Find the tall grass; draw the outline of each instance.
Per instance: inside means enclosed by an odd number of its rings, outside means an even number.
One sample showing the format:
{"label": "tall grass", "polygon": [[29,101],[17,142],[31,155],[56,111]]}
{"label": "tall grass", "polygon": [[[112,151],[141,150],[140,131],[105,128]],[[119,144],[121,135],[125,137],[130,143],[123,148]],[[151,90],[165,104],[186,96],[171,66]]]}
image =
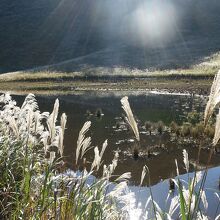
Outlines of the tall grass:
{"label": "tall grass", "polygon": [[[58,117],[59,100],[56,100],[52,113],[45,112],[41,113],[38,108],[37,103],[33,94],[27,96],[22,106],[18,107],[8,93],[0,97],[1,106],[0,117],[1,134],[0,145],[0,201],[1,219],[120,219],[127,214],[117,206],[118,196],[127,184],[127,180],[130,176],[129,172],[117,178],[118,185],[113,185],[109,180],[117,165],[118,155],[113,158],[112,164],[104,165],[102,178],[97,179],[92,177],[93,172],[100,169],[102,162],[102,157],[107,146],[107,141],[104,142],[100,154],[98,147],[94,148],[94,159],[90,171],[84,170],[76,172],[67,169],[63,160],[63,141],[67,117],[63,113],[59,124],[57,121]],[[85,153],[91,149],[91,138],[85,136],[91,124],[90,122],[86,122],[79,133],[79,137],[77,142],[76,159],[76,166],[83,158]],[[111,192],[108,188],[111,187]]]}
{"label": "tall grass", "polygon": [[[114,176],[114,171],[117,166],[119,154],[116,152],[111,164],[104,164],[102,159],[108,144],[107,140],[103,143],[101,148],[92,146],[92,138],[88,136],[88,132],[91,126],[91,121],[86,121],[79,133],[76,150],[75,163],[76,171],[69,170],[65,165],[64,158],[64,137],[67,119],[66,115],[62,114],[60,119],[58,119],[59,106],[59,100],[56,100],[52,112],[40,112],[37,102],[33,94],[28,95],[20,108],[9,94],[5,94],[0,97],[0,218],[4,219],[107,219],[130,219],[130,211],[135,207],[131,205],[132,195],[128,187],[128,181],[131,177],[131,173],[125,173],[117,177]],[[208,166],[211,160],[214,149],[220,138],[220,117],[218,113],[216,120],[216,127],[212,147],[209,154],[207,162],[207,166],[203,174],[197,170],[197,165],[195,168],[194,177],[185,182],[181,180],[179,174],[178,161],[176,161],[177,178],[172,180],[175,184],[178,190],[178,195],[172,198],[170,205],[167,210],[162,210],[154,199],[154,196],[149,186],[150,196],[147,200],[146,208],[151,201],[153,214],[144,209],[142,215],[146,219],[180,219],[184,220],[199,219],[208,219],[206,212],[208,205],[204,187],[208,171]],[[220,71],[213,84],[209,100],[205,111],[204,126],[206,126],[214,110],[219,103],[220,99],[220,85]],[[122,107],[126,114],[126,120],[130,127],[138,143],[140,142],[140,137],[137,123],[131,109],[127,97],[123,97],[121,101]],[[84,164],[86,157],[86,153],[91,150],[94,151],[94,158],[89,169],[84,166],[82,170],[79,170],[80,164]],[[140,182],[140,187],[147,177],[150,186],[150,171],[146,165],[144,165]],[[183,159],[187,174],[189,171],[189,154],[183,149]],[[102,175],[100,178],[95,178],[92,174],[103,168]],[[113,175],[115,180],[111,183]],[[199,154],[197,163],[199,163]]]}

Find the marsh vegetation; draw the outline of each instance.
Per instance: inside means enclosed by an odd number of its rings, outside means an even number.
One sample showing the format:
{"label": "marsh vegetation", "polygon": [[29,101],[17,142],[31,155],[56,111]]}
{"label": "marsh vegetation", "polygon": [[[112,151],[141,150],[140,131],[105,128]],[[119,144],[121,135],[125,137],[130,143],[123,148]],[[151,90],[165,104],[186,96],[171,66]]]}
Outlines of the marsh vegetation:
{"label": "marsh vegetation", "polygon": [[219,11],[220,1],[144,0],[107,1],[101,0],[58,0],[16,1],[0,0],[0,62],[0,219],[5,220],[53,220],[172,220],[220,220],[220,159],[219,155],[220,149],[220,71],[216,74],[220,67],[220,16]]}
{"label": "marsh vegetation", "polygon": [[[78,134],[75,151],[75,158],[72,162],[74,169],[69,168],[66,158],[64,144],[64,139],[66,131],[67,117],[65,113],[59,115],[59,100],[55,101],[52,112],[41,112],[34,95],[29,93],[20,108],[14,99],[8,94],[3,94],[1,98],[0,120],[1,124],[1,152],[0,157],[1,163],[1,190],[0,194],[1,200],[1,218],[6,219],[46,219],[50,218],[61,219],[127,219],[131,217],[132,211],[131,203],[132,194],[129,190],[129,180],[131,176],[130,171],[119,175],[115,173],[120,157],[120,151],[116,150],[109,163],[104,163],[103,159],[108,147],[108,140],[98,144],[102,147],[93,146],[93,137],[90,132],[91,121],[85,122]],[[206,162],[203,173],[199,172],[200,166],[200,156],[202,145],[198,146],[198,157],[193,165],[194,175],[184,183],[179,176],[179,161],[175,160],[177,175],[175,179],[170,180],[170,191],[177,189],[178,195],[171,197],[168,209],[162,211],[154,199],[151,187],[151,172],[146,164],[144,165],[139,180],[139,186],[148,183],[150,195],[146,205],[147,209],[143,210],[139,217],[145,219],[149,218],[164,219],[176,218],[187,219],[204,219],[207,213],[208,205],[204,186],[211,161],[220,137],[218,128],[219,124],[219,115],[210,120],[215,108],[218,103],[220,73],[214,81],[208,103],[205,110],[204,123],[200,122],[200,115],[195,112],[189,112],[185,118],[189,121],[179,125],[173,121],[169,127],[161,121],[153,123],[147,121],[143,126],[149,136],[155,135],[158,140],[166,131],[175,133],[177,140],[181,137],[188,137],[197,136],[205,139],[206,135],[211,144],[206,153]],[[134,147],[133,157],[139,161],[139,151],[142,147],[140,127],[140,122],[133,114],[127,97],[123,97],[120,102],[125,113],[121,119],[125,122],[115,127],[119,130],[121,125],[126,129],[129,136],[133,138],[131,142]],[[184,148],[182,153],[185,172],[190,172],[190,157]],[[99,108],[93,115],[98,118],[104,113]],[[218,203],[216,204],[214,218],[219,219]],[[215,122],[215,132],[209,130],[213,127]],[[213,189],[216,195],[218,196],[218,189]],[[177,136],[177,130],[181,130]]]}

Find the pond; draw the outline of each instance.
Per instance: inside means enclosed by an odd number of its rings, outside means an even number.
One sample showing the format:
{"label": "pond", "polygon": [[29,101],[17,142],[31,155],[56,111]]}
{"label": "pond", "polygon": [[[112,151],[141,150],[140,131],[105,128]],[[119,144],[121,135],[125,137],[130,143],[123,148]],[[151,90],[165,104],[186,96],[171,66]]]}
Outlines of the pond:
{"label": "pond", "polygon": [[[152,185],[157,183],[164,179],[170,178],[176,176],[175,159],[177,159],[180,167],[180,173],[184,173],[182,150],[185,148],[189,153],[189,158],[192,165],[196,159],[198,152],[198,148],[193,147],[192,143],[185,143],[183,148],[175,138],[171,141],[170,133],[166,130],[161,134],[153,131],[151,135],[146,130],[144,126],[145,121],[157,122],[162,120],[165,125],[169,125],[173,121],[180,123],[186,119],[187,113],[192,111],[203,112],[208,98],[197,96],[193,96],[186,94],[168,94],[144,92],[124,92],[120,91],[108,92],[80,92],[72,95],[54,96],[36,96],[41,111],[52,111],[55,99],[59,97],[60,105],[60,114],[64,112],[67,114],[67,129],[65,135],[65,160],[70,168],[74,167],[76,145],[79,132],[83,125],[88,120],[92,122],[91,128],[88,133],[92,138],[92,146],[97,146],[101,149],[103,142],[107,139],[108,145],[103,158],[105,164],[110,164],[117,150],[119,153],[119,162],[115,174],[120,174],[130,171],[132,174],[131,185],[139,185],[142,169],[144,165],[148,165],[150,172]],[[133,112],[138,122],[141,140],[140,157],[136,160],[133,158],[134,138],[133,134],[123,121],[120,99],[127,94],[128,98]],[[200,162],[201,168],[206,165],[208,151],[201,150]],[[91,149],[86,155],[88,166],[93,160],[94,153]],[[211,164],[213,167],[220,164],[220,159],[218,155],[214,155]],[[23,101],[25,96],[14,96],[20,106]],[[147,155],[149,148],[151,152],[151,157]],[[97,118],[97,114],[104,114]],[[99,108],[100,112],[96,113]]]}

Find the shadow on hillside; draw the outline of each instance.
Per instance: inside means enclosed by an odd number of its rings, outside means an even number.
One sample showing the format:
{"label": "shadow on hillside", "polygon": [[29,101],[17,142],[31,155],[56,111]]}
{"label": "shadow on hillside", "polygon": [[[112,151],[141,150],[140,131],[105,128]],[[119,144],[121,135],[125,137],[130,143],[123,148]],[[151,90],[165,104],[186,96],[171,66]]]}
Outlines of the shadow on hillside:
{"label": "shadow on hillside", "polygon": [[0,1],[0,49],[4,52],[0,54],[0,72],[14,71],[18,70],[59,63],[67,60],[69,61],[53,66],[53,70],[70,72],[80,70],[87,67],[105,67],[109,68],[118,66],[124,68],[150,69],[148,68],[158,69],[183,68],[199,62],[203,58],[212,54],[220,50],[220,2],[217,0],[213,0],[212,3],[204,0],[198,1],[190,1],[172,0],[166,1],[158,0],[156,4],[147,5],[145,0],[132,1],[132,0],[121,1],[109,0],[111,1],[95,0],[38,0],[28,1],[24,0],[9,2],[5,0]]}

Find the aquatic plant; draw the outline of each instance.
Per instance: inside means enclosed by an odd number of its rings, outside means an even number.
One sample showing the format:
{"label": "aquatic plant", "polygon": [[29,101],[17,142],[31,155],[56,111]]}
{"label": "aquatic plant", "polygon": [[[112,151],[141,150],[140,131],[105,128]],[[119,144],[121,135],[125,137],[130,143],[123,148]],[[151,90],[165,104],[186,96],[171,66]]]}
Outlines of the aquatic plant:
{"label": "aquatic plant", "polygon": [[198,112],[194,110],[194,111],[188,113],[187,116],[187,121],[193,125],[195,125],[195,124],[200,122],[200,113],[198,113]]}
{"label": "aquatic plant", "polygon": [[184,137],[188,137],[190,135],[191,131],[191,127],[190,123],[184,123],[181,127],[181,136]]}
{"label": "aquatic plant", "polygon": [[163,133],[164,127],[165,127],[163,122],[161,121],[160,120],[157,124],[157,130],[160,135]]}
{"label": "aquatic plant", "polygon": [[214,137],[215,132],[215,128],[213,126],[209,125],[207,125],[204,131],[204,134],[211,139],[215,138]]}
{"label": "aquatic plant", "polygon": [[212,84],[210,93],[208,103],[207,103],[204,115],[204,124],[206,125],[211,116],[212,115],[215,108],[219,103],[220,101],[220,69],[217,75],[216,75]]}
{"label": "aquatic plant", "polygon": [[135,136],[137,143],[135,143],[133,153],[133,157],[135,160],[138,159],[139,155],[140,141],[140,137],[138,128],[137,123],[131,110],[130,105],[128,101],[128,97],[126,96],[127,97],[123,97],[121,100],[122,107],[125,113],[126,113],[125,120],[128,124],[132,130]]}
{"label": "aquatic plant", "polygon": [[172,121],[170,124],[170,129],[172,133],[176,133],[176,132],[178,129],[178,124],[176,122]]}
{"label": "aquatic plant", "polygon": [[146,130],[147,131],[148,131],[150,135],[151,135],[153,127],[152,122],[148,121],[146,121],[144,125]]}
{"label": "aquatic plant", "polygon": [[128,97],[126,96],[127,97],[123,97],[121,100],[122,107],[126,114],[126,115],[125,119],[131,128],[134,133],[135,137],[137,141],[140,141],[140,139],[138,127],[134,117],[128,101]]}
{"label": "aquatic plant", "polygon": [[197,127],[192,127],[191,131],[190,129],[190,134],[194,139],[194,140],[199,138],[200,137],[200,133],[198,131]]}
{"label": "aquatic plant", "polygon": [[95,113],[95,116],[98,118],[100,118],[104,115],[101,108],[98,108]]}

